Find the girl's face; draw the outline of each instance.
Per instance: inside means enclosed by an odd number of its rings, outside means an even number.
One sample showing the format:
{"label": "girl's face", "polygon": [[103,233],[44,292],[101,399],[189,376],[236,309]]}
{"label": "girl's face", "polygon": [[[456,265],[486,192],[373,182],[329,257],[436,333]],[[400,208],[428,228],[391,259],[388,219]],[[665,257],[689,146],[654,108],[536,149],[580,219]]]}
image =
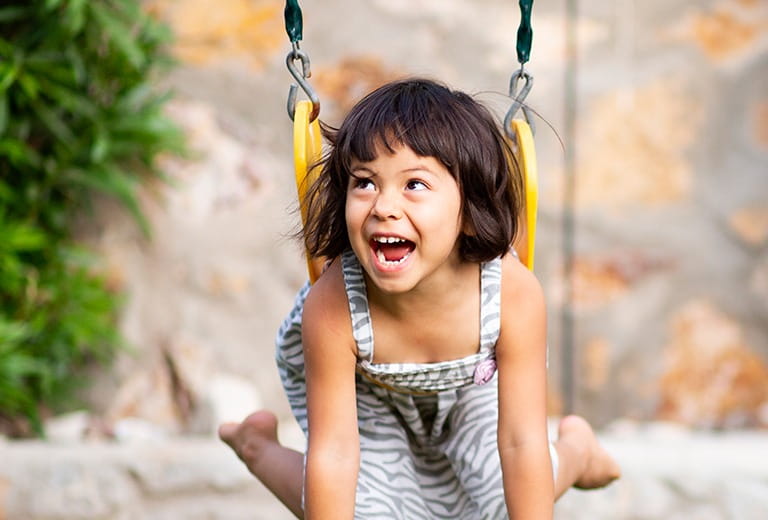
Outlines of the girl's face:
{"label": "girl's face", "polygon": [[391,153],[383,146],[378,146],[376,159],[369,162],[353,161],[348,187],[345,212],[348,236],[353,249],[372,282],[385,293],[401,293],[411,290],[426,280],[440,281],[440,273],[450,275],[450,269],[459,263],[458,242],[462,227],[460,191],[456,181],[447,169],[435,158],[418,156],[408,146],[400,145]]}

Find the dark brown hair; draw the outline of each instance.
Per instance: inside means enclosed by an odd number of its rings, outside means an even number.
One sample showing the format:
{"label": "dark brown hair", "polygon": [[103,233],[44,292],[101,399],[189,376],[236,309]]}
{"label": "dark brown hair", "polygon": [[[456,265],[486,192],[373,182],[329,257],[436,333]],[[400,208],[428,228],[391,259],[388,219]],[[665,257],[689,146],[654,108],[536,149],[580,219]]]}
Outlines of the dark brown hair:
{"label": "dark brown hair", "polygon": [[345,220],[346,193],[353,159],[366,163],[375,159],[377,146],[383,146],[390,151],[401,145],[409,146],[417,155],[436,158],[452,175],[457,182],[462,197],[462,221],[469,232],[463,232],[459,239],[459,253],[463,260],[480,262],[490,260],[506,253],[514,240],[518,226],[518,217],[523,207],[523,181],[517,164],[496,120],[487,109],[468,95],[427,79],[408,79],[387,84],[373,91],[354,106],[338,129],[324,127],[324,135],[330,144],[330,149],[318,166],[322,171],[307,193],[307,220],[303,230],[305,244],[310,256],[334,258],[350,247]]}

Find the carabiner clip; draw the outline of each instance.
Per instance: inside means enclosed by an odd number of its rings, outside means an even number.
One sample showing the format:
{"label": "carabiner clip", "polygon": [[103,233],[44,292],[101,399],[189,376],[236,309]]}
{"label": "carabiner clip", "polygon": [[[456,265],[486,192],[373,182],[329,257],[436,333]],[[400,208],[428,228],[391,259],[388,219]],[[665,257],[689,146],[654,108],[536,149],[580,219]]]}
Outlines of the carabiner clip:
{"label": "carabiner clip", "polygon": [[[292,51],[287,54],[286,61],[287,68],[298,84],[294,83],[290,85],[287,103],[287,111],[289,116],[293,121],[295,112],[297,93],[298,87],[300,86],[311,102],[313,106],[309,121],[312,122],[318,117],[320,109],[320,100],[318,95],[306,80],[311,76],[309,55],[299,49],[297,42],[294,42]],[[301,73],[297,68],[293,62],[300,59],[302,66]]]}
{"label": "carabiner clip", "polygon": [[[505,132],[510,139],[514,137],[515,133],[511,123],[518,110],[522,109],[524,117],[531,129],[532,133],[535,132],[534,122],[528,106],[524,102],[533,86],[533,76],[524,70],[523,65],[518,70],[513,73],[510,79],[509,88],[509,95],[512,100],[512,104],[507,113],[504,120],[504,128]],[[522,89],[518,94],[518,83],[522,77],[525,81]]]}

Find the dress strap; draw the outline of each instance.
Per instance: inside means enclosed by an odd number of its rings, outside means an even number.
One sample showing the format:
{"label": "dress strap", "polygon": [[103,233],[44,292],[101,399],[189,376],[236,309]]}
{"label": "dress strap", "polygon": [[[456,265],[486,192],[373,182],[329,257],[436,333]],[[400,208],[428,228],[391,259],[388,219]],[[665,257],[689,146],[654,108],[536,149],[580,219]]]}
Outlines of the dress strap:
{"label": "dress strap", "polygon": [[359,360],[373,361],[373,330],[369,310],[365,280],[362,269],[357,258],[352,250],[346,250],[341,257],[343,274],[350,311],[353,337],[356,343]]}
{"label": "dress strap", "polygon": [[488,262],[482,263],[481,276],[480,343],[480,352],[486,352],[494,348],[498,339],[500,331],[501,293],[501,270],[502,262],[501,258],[497,258]]}

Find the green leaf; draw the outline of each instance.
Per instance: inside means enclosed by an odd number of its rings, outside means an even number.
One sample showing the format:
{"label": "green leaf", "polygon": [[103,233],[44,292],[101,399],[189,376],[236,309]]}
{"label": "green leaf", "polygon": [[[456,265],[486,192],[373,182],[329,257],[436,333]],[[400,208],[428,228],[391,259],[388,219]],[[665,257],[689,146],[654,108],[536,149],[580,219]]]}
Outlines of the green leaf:
{"label": "green leaf", "polygon": [[75,137],[69,127],[63,121],[56,112],[47,105],[35,99],[30,103],[41,120],[50,131],[66,146],[71,149],[74,145],[75,141]]}
{"label": "green leaf", "polygon": [[11,6],[13,7],[6,7],[0,8],[0,23],[4,23],[13,22],[24,18],[29,15],[30,9],[29,7]]}
{"label": "green leaf", "polygon": [[17,167],[37,167],[41,164],[41,159],[38,153],[24,142],[17,139],[6,138],[0,140],[0,157],[6,156],[11,164]]}
{"label": "green leaf", "polygon": [[0,56],[4,56],[4,57],[8,58],[12,57],[17,49],[15,45],[8,41],[4,36],[0,35]]}
{"label": "green leaf", "polygon": [[5,91],[0,91],[0,136],[2,136],[6,129],[8,121],[8,98]]}
{"label": "green leaf", "polygon": [[2,361],[4,376],[9,380],[15,380],[18,382],[24,378],[37,373],[40,371],[40,364],[33,358],[18,352],[12,353],[4,353]]}
{"label": "green leaf", "polygon": [[74,35],[80,33],[83,29],[87,20],[85,8],[87,7],[87,0],[69,0],[66,5],[66,8],[63,15],[63,23],[70,34]]}
{"label": "green leaf", "polygon": [[62,0],[45,0],[44,9],[48,10],[49,11],[53,10],[60,6],[62,2]]}
{"label": "green leaf", "polygon": [[[0,180],[0,201],[8,201],[13,197],[14,193],[7,183]],[[0,224],[2,221],[2,211],[0,211]]]}
{"label": "green leaf", "polygon": [[91,146],[90,158],[93,163],[101,163],[107,156],[109,148],[109,140],[103,130],[99,130],[97,134],[92,147]]}
{"label": "green leaf", "polygon": [[27,327],[23,322],[11,321],[0,315],[0,352],[8,350],[15,344],[18,344],[28,336],[28,331]]}
{"label": "green leaf", "polygon": [[86,71],[86,66],[83,60],[83,58],[79,50],[73,45],[71,44],[66,47],[65,53],[70,67],[73,73],[75,80],[78,85],[82,85],[84,83],[87,76]]}
{"label": "green leaf", "polygon": [[41,77],[40,84],[45,94],[53,100],[56,105],[71,111],[80,116],[90,119],[96,118],[98,114],[98,108],[91,100],[83,96],[75,90],[66,87]]}
{"label": "green leaf", "polygon": [[22,73],[18,78],[18,81],[26,95],[32,100],[37,99],[39,88],[37,80],[35,77],[29,74]]}
{"label": "green leaf", "polygon": [[2,229],[3,242],[0,246],[0,250],[20,252],[18,251],[26,251],[39,250],[45,245],[46,241],[45,234],[41,230],[22,225]]}
{"label": "green leaf", "polygon": [[16,62],[10,63],[5,62],[0,62],[0,91],[4,91],[16,80],[20,67]]}
{"label": "green leaf", "polygon": [[121,51],[133,66],[137,69],[141,68],[145,62],[145,56],[141,49],[137,44],[134,37],[130,32],[123,22],[113,15],[104,7],[100,4],[92,2],[89,6],[92,12],[102,25],[112,43]]}

